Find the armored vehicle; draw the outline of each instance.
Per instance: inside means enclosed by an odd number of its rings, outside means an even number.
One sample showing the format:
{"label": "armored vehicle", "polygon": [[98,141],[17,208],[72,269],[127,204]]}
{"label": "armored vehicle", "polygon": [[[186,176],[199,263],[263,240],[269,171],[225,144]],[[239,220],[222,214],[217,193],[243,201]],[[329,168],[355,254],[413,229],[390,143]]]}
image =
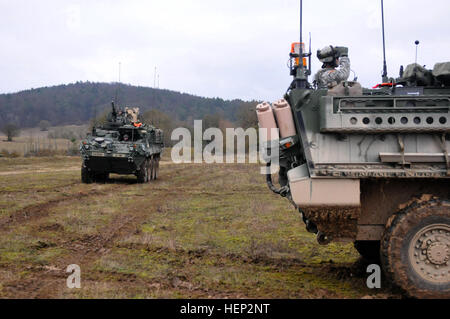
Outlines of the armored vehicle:
{"label": "armored vehicle", "polygon": [[384,83],[373,89],[362,89],[357,82],[344,82],[331,89],[317,89],[307,80],[312,67],[305,62],[312,53],[304,53],[301,45],[299,51],[291,53],[293,82],[282,100],[271,105],[264,103],[257,107],[260,128],[268,129],[279,128],[279,134],[267,134],[267,148],[272,148],[271,155],[267,156],[269,169],[275,159],[274,154],[279,154],[279,186],[275,186],[271,172],[267,171],[267,184],[272,191],[288,199],[301,214],[308,231],[315,233],[320,244],[327,244],[333,241],[352,241],[362,256],[375,261],[380,260],[387,278],[405,290],[410,296],[422,298],[450,298],[450,63],[438,63],[431,71],[415,63],[403,68],[398,79],[384,77]]}
{"label": "armored vehicle", "polygon": [[112,111],[108,116],[107,121],[103,124],[98,126],[94,126],[92,131],[80,145],[80,151],[83,161],[81,171],[81,178],[83,183],[102,182],[106,181],[109,177],[109,173],[122,174],[135,174],[139,183],[146,183],[151,181],[157,179],[159,171],[159,163],[164,148],[163,141],[163,131],[151,125],[142,123],[139,119],[139,109],[137,108],[117,111],[113,102],[112,104]]}

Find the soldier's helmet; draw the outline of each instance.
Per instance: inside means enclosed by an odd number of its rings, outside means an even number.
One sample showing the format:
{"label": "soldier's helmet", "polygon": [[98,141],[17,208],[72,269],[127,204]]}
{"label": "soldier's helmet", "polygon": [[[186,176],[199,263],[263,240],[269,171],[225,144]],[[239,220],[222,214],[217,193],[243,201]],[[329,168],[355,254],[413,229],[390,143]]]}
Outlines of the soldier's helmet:
{"label": "soldier's helmet", "polygon": [[330,63],[335,61],[336,57],[336,52],[333,46],[329,45],[320,50],[317,51],[317,56],[319,60],[323,63]]}

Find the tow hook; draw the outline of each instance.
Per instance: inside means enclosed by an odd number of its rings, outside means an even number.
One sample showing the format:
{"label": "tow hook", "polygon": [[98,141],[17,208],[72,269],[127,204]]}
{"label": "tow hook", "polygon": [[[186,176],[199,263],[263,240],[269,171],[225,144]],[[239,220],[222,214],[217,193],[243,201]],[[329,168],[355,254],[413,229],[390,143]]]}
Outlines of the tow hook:
{"label": "tow hook", "polygon": [[332,242],[332,237],[329,236],[324,233],[323,233],[319,231],[317,234],[317,240],[320,245],[327,245]]}
{"label": "tow hook", "polygon": [[290,192],[290,188],[287,186],[282,187],[279,191],[281,192],[279,193],[282,197],[286,197],[288,196]]}

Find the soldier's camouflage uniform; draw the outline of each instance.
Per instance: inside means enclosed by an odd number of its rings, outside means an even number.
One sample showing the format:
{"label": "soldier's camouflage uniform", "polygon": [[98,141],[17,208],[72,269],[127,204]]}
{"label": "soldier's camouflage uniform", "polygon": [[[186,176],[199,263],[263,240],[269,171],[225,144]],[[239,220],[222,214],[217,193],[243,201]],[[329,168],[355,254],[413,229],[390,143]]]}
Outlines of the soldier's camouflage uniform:
{"label": "soldier's camouflage uniform", "polygon": [[322,69],[318,71],[315,77],[315,80],[317,84],[318,88],[331,88],[348,79],[350,75],[350,59],[347,57],[341,57],[339,60],[339,69],[329,68]]}

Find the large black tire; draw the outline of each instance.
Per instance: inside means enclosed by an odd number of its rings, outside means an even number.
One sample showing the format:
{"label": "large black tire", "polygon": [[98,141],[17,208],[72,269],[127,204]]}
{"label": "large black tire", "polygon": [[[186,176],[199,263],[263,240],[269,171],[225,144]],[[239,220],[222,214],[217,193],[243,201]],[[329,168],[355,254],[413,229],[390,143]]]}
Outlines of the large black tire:
{"label": "large black tire", "polygon": [[159,175],[159,158],[158,156],[154,156],[153,169],[153,180],[157,180],[157,179]]}
{"label": "large black tire", "polygon": [[159,178],[160,166],[160,156],[158,155],[157,159],[157,163],[156,170],[155,179],[158,179]]}
{"label": "large black tire", "polygon": [[150,181],[154,180],[155,161],[153,155],[151,158],[150,156],[149,163],[149,179]]}
{"label": "large black tire", "polygon": [[106,183],[108,181],[109,177],[109,173],[98,173],[94,175],[94,181],[100,183]]}
{"label": "large black tire", "polygon": [[450,298],[450,202],[433,199],[426,201],[418,201],[391,217],[388,222],[381,244],[381,259],[384,270],[388,279],[401,288],[411,297],[420,298]]}
{"label": "large black tire", "polygon": [[366,261],[371,262],[378,263],[380,260],[380,241],[357,241],[353,243],[355,248],[359,253]]}
{"label": "large black tire", "polygon": [[137,174],[137,179],[138,183],[142,183],[140,184],[147,183],[149,180],[149,161],[147,160],[145,160],[141,165],[140,169]]}
{"label": "large black tire", "polygon": [[94,182],[93,174],[85,167],[82,167],[81,170],[81,177],[82,183],[86,184],[90,184]]}

